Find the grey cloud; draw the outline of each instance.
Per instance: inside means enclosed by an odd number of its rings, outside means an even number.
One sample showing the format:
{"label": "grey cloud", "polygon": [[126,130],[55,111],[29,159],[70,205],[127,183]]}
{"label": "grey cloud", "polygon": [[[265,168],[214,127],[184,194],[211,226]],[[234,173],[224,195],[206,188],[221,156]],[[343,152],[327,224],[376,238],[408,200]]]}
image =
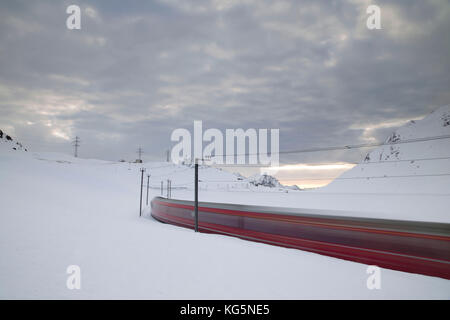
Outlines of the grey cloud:
{"label": "grey cloud", "polygon": [[[191,128],[194,120],[204,120],[204,127],[231,128],[280,128],[280,149],[285,150],[364,142],[364,130],[354,124],[374,124],[393,119],[419,118],[438,106],[449,103],[450,42],[446,41],[450,27],[450,9],[447,1],[377,1],[381,8],[383,29],[370,31],[365,28],[364,2],[348,1],[102,1],[79,2],[82,9],[82,30],[67,30],[65,8],[72,2],[38,1],[4,2],[0,4],[0,107],[2,115],[0,126],[12,128],[19,139],[29,142],[30,148],[70,152],[71,144],[52,134],[52,130],[63,130],[65,134],[82,136],[83,142],[80,152],[83,156],[107,159],[132,158],[138,145],[143,145],[148,159],[164,159],[164,153],[170,144],[170,132],[179,127]],[[358,160],[361,155],[356,152],[281,157],[283,162]],[[380,140],[394,128],[379,128],[370,133]],[[77,106],[70,109],[71,101]]]}

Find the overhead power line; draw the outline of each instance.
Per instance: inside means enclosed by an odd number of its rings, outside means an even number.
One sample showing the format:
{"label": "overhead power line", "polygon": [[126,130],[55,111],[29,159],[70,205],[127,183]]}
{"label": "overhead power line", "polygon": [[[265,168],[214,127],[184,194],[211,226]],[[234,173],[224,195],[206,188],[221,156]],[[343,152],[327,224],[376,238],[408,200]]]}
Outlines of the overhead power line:
{"label": "overhead power line", "polygon": [[[403,178],[426,177],[450,176],[450,173],[440,173],[436,174],[427,174],[405,175],[393,175],[371,176],[345,177],[322,177],[318,178],[310,177],[312,178],[307,177],[291,178],[285,179],[281,178],[277,178],[277,180],[284,181],[291,181],[314,180],[350,180],[373,179],[396,178]],[[241,180],[200,180],[200,182],[209,183],[236,183],[251,182],[247,179]]]}
{"label": "overhead power line", "polygon": [[[331,151],[344,150],[375,147],[395,145],[402,144],[418,142],[432,141],[434,140],[449,139],[450,135],[441,135],[439,136],[435,136],[419,138],[400,140],[393,142],[380,142],[361,144],[350,145],[312,148],[274,152],[270,152],[270,154],[292,154],[305,153],[327,151]],[[232,156],[243,156],[258,155],[261,153],[244,153],[242,154],[236,154]],[[214,155],[210,158],[218,157],[222,157],[227,156],[224,154]]]}
{"label": "overhead power line", "polygon": [[391,175],[375,176],[371,176],[349,177],[335,177],[309,178],[305,177],[296,179],[292,178],[288,179],[278,178],[276,178],[282,181],[292,181],[313,180],[356,180],[375,179],[396,178],[407,178],[428,177],[449,176],[450,176],[450,173],[441,173],[437,174],[427,174],[405,175]]}
{"label": "overhead power line", "polygon": [[[317,163],[305,164],[303,165],[308,165],[312,167],[316,166],[333,165],[340,164],[345,165],[349,164],[358,165],[366,165],[384,163],[410,162],[422,161],[439,160],[446,160],[450,159],[450,157],[435,157],[431,158],[425,158],[405,159],[385,160],[362,162],[347,161],[339,162]],[[212,166],[223,167],[243,167],[270,168],[270,165],[256,164],[223,164],[213,163]],[[295,164],[290,165],[296,165]],[[285,164],[288,165],[290,164]]]}
{"label": "overhead power line", "polygon": [[[394,175],[372,176],[350,177],[329,177],[315,178],[303,177],[295,179],[293,178],[288,179],[278,178],[278,180],[283,181],[291,181],[314,180],[326,180],[324,181],[331,180],[362,180],[379,179],[402,178],[410,178],[427,177],[450,176],[450,173],[441,173],[439,174],[428,174],[406,175]],[[204,180],[200,179],[198,183],[238,183],[240,184],[245,183],[250,183],[249,179],[241,180]],[[185,183],[177,184],[173,187],[179,187],[194,184],[194,182],[189,182]],[[158,188],[158,186],[151,186],[154,188]]]}
{"label": "overhead power line", "polygon": [[446,160],[450,159],[450,157],[436,157],[432,158],[423,158],[409,159],[405,159],[387,160],[371,161],[367,162],[357,163],[350,163],[353,164],[360,164],[364,165],[368,164],[387,163],[406,162],[426,161],[435,160]]}
{"label": "overhead power line", "polygon": [[338,146],[334,147],[316,148],[298,150],[286,151],[279,152],[280,154],[301,153],[311,152],[328,151],[342,150],[353,149],[373,147],[393,145],[428,141],[445,139],[449,139],[450,135],[443,135],[441,136],[436,136],[420,138],[400,140],[395,142],[386,142],[382,143],[380,142],[376,143],[358,144],[354,145]]}

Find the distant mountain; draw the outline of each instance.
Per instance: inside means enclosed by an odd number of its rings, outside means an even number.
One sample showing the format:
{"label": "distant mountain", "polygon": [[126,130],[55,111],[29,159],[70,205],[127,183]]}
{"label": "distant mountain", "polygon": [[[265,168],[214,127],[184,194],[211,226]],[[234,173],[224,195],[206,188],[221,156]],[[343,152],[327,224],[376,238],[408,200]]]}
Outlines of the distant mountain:
{"label": "distant mountain", "polygon": [[[436,110],[421,120],[412,120],[392,133],[385,141],[386,145],[381,146],[368,153],[362,162],[350,170],[344,173],[329,185],[320,189],[335,192],[401,193],[448,193],[450,189],[450,139],[445,136],[450,136],[450,106],[445,106]],[[439,140],[433,137],[444,137]],[[412,140],[413,142],[401,143]]]}
{"label": "distant mountain", "polygon": [[16,141],[9,135],[0,129],[0,144],[2,147],[3,148],[7,148],[13,150],[28,151],[20,142]]}
{"label": "distant mountain", "polygon": [[253,175],[248,178],[249,183],[250,183],[256,186],[263,186],[273,188],[278,188],[282,187],[282,186],[278,180],[274,177],[267,174],[257,174]]}
{"label": "distant mountain", "polygon": [[285,186],[280,183],[276,178],[270,175],[266,174],[257,174],[248,178],[247,181],[251,184],[255,186],[262,186],[272,188],[277,188],[293,190],[299,190],[301,189],[294,185],[292,186]]}

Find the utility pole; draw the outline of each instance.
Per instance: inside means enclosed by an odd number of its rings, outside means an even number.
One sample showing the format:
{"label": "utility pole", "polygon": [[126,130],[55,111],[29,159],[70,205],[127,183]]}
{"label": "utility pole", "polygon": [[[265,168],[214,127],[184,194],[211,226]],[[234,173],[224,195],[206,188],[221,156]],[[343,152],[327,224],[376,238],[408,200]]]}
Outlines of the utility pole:
{"label": "utility pole", "polygon": [[142,168],[140,169],[141,173],[141,177],[140,192],[140,211],[139,215],[141,218],[142,212],[142,195],[143,181],[143,177],[145,170],[145,168]]}
{"label": "utility pole", "polygon": [[141,147],[139,147],[137,151],[138,155],[138,159],[139,159],[141,163],[142,161],[142,159],[141,159],[143,151]]}
{"label": "utility pole", "polygon": [[170,150],[167,150],[166,153],[166,162],[170,162]]}
{"label": "utility pole", "polygon": [[146,204],[148,207],[148,203],[149,187],[149,180],[151,175],[149,173],[147,176],[147,191],[146,200]]}
{"label": "utility pole", "polygon": [[167,199],[169,199],[169,187],[170,181],[171,180],[167,179],[167,195],[166,193]]}
{"label": "utility pole", "polygon": [[198,159],[195,159],[195,232],[198,232]]}
{"label": "utility pole", "polygon": [[81,142],[78,136],[76,136],[74,140],[73,139],[72,143],[74,147],[74,157],[78,157],[78,147],[80,146],[80,142]]}

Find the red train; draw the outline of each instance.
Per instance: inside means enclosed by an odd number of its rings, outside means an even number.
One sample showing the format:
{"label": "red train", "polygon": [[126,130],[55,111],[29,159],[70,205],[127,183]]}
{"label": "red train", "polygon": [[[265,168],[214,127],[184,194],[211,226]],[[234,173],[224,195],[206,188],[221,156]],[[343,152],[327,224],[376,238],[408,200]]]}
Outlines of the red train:
{"label": "red train", "polygon": [[[329,211],[308,210],[231,204],[199,202],[199,231],[233,236],[248,240],[303,250],[371,265],[403,271],[450,279],[450,224],[336,216]],[[189,228],[194,228],[194,202],[155,197],[152,201],[152,216],[159,221]]]}

